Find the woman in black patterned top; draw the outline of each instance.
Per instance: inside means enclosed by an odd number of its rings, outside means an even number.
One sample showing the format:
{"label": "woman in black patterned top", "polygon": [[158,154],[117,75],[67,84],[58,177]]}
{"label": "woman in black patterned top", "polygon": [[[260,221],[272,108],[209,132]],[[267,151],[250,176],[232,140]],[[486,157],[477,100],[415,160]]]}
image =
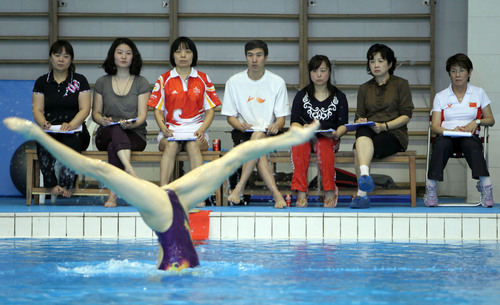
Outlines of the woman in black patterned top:
{"label": "woman in black patterned top", "polygon": [[[60,126],[59,133],[49,133],[53,138],[78,152],[86,150],[90,141],[90,137],[84,121],[90,113],[91,103],[90,87],[86,78],[82,75],[75,72],[73,47],[68,41],[60,40],[54,42],[49,51],[51,72],[41,76],[36,80],[33,90],[32,105],[34,120],[46,131]],[[62,166],[58,180],[54,169],[56,160],[44,147],[37,144],[37,152],[43,177],[44,186],[51,188],[51,194],[55,196],[60,195],[71,197],[76,181],[76,175],[71,169]]]}
{"label": "woman in black patterned top", "polygon": [[307,207],[307,191],[308,187],[307,174],[312,147],[318,157],[319,166],[321,170],[322,182],[324,193],[324,207],[335,207],[337,203],[338,193],[335,181],[335,157],[334,153],[340,141],[340,137],[344,135],[347,131],[344,125],[348,123],[348,103],[345,94],[333,85],[331,81],[331,64],[329,58],[323,55],[316,55],[310,59],[308,68],[310,81],[308,85],[297,93],[294,99],[291,114],[291,126],[307,126],[317,119],[321,125],[320,130],[312,140],[306,143],[292,147],[293,176],[291,189],[298,191],[296,207]]}

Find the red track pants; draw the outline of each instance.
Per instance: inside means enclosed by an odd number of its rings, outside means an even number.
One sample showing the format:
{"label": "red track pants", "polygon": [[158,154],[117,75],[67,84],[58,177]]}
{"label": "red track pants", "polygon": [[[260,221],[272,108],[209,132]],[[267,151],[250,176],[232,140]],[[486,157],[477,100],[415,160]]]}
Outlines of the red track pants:
{"label": "red track pants", "polygon": [[309,165],[311,150],[311,146],[314,145],[314,150],[317,155],[322,178],[322,188],[326,191],[331,191],[335,190],[335,159],[334,148],[337,142],[333,139],[321,136],[319,136],[313,141],[292,147],[293,176],[292,180],[291,189],[304,192],[307,192],[308,188],[307,173]]}

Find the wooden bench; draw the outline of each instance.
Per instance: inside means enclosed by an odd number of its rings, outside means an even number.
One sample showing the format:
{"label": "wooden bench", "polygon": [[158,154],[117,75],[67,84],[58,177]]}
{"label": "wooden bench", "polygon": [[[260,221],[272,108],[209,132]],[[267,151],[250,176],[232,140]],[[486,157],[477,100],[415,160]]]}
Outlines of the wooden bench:
{"label": "wooden bench", "polygon": [[[50,188],[42,187],[40,185],[40,170],[36,150],[32,149],[28,149],[26,152],[27,163],[26,204],[31,206],[33,197],[34,197],[34,203],[39,204],[40,200],[40,196],[44,196],[50,194]],[[131,161],[134,163],[157,162],[159,167],[160,162],[163,152],[158,151],[152,152],[147,151],[139,152],[134,151],[131,155]],[[81,187],[78,182],[73,192],[73,196],[105,196],[109,195],[109,190],[100,188],[96,185]],[[82,155],[107,162],[107,151],[84,151]],[[221,157],[222,153],[221,151],[202,151],[203,161],[212,161]],[[186,152],[179,152],[176,158],[177,162],[190,160]],[[220,205],[222,201],[221,190],[220,188],[215,192],[216,204]],[[176,171],[174,171],[174,176],[176,175]]]}
{"label": "wooden bench", "polygon": [[[385,158],[374,158],[371,162],[400,163],[408,164],[409,174],[409,187],[405,188],[385,189],[376,189],[369,194],[376,195],[410,195],[411,203],[411,207],[416,207],[417,190],[416,177],[416,151],[407,151],[405,152],[400,152]],[[275,163],[291,163],[291,157],[290,152],[282,151],[284,152],[275,152],[268,155],[272,167],[275,167]],[[335,163],[338,164],[347,163],[354,164],[354,153],[351,151],[340,151],[335,154]],[[270,191],[266,189],[252,189],[247,187],[243,192],[244,195],[271,195]],[[339,189],[339,195],[348,195],[353,196],[357,194],[357,189]],[[228,204],[227,198],[229,191],[226,183],[223,184],[223,206]],[[309,190],[308,195],[323,195],[323,191],[319,188],[316,190]],[[315,154],[311,154],[310,163],[317,163],[317,158]],[[296,195],[296,192],[289,190],[284,190],[282,194]],[[319,171],[318,172],[318,187],[320,184]]]}

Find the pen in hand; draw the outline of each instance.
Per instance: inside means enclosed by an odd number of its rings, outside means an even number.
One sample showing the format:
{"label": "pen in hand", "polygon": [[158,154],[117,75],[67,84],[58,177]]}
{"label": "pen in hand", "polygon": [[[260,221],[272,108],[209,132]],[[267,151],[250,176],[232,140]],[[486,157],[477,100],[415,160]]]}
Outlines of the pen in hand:
{"label": "pen in hand", "polygon": [[[105,126],[109,126],[109,125],[111,122],[111,117],[110,117],[103,113],[99,111],[98,112],[102,117],[102,125]],[[107,121],[107,125],[106,123]]]}

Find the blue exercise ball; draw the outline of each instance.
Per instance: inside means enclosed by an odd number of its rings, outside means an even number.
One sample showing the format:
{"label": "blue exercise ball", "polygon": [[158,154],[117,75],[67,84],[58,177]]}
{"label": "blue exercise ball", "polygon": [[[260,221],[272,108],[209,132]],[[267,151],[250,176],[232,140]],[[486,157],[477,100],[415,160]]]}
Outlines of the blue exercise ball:
{"label": "blue exercise ball", "polygon": [[10,164],[10,176],[13,183],[17,190],[26,196],[26,185],[27,173],[26,150],[29,149],[36,149],[36,141],[28,141],[21,144],[15,151],[11,159]]}

